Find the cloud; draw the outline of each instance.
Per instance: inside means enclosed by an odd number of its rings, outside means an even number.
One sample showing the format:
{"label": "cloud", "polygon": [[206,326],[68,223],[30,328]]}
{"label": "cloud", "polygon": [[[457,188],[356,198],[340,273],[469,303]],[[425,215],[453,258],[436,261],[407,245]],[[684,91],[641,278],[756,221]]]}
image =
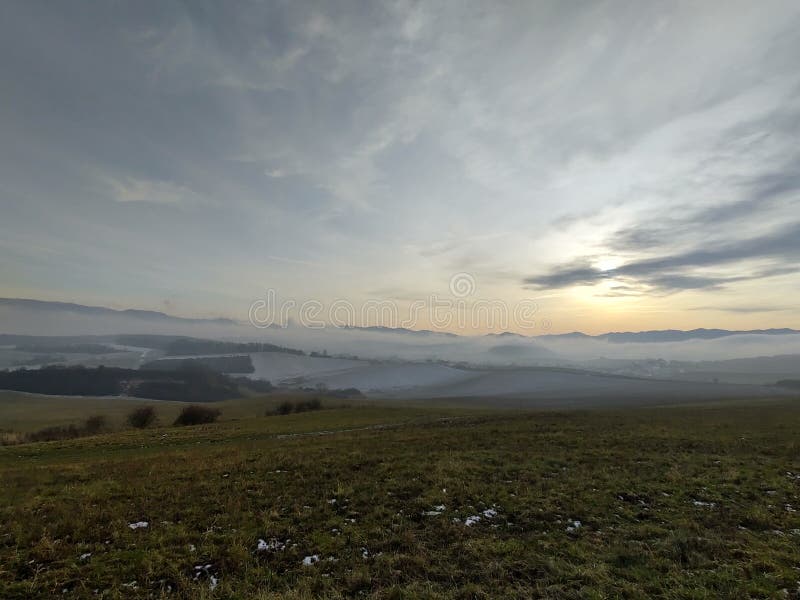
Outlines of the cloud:
{"label": "cloud", "polygon": [[[710,247],[697,247],[685,252],[632,261],[614,269],[602,270],[590,266],[590,258],[586,257],[577,263],[568,264],[556,269],[545,275],[525,278],[524,284],[540,288],[560,288],[576,285],[594,285],[605,280],[615,280],[637,284],[661,292],[695,289],[711,289],[718,288],[740,281],[759,279],[797,272],[800,268],[793,265],[800,260],[800,221],[775,230],[764,236],[718,244]],[[715,269],[747,261],[759,261],[767,259],[770,266],[752,269],[736,276],[702,275],[695,273],[701,269]]]}
{"label": "cloud", "polygon": [[690,307],[689,310],[705,312],[725,312],[743,314],[752,314],[778,312],[785,312],[794,310],[794,307],[782,306],[772,306],[768,305],[762,306],[711,306],[702,306]]}
{"label": "cloud", "polygon": [[159,204],[179,204],[197,200],[199,196],[187,187],[169,182],[126,178],[123,180],[107,179],[107,183],[111,187],[113,199],[119,202],[139,202]]}

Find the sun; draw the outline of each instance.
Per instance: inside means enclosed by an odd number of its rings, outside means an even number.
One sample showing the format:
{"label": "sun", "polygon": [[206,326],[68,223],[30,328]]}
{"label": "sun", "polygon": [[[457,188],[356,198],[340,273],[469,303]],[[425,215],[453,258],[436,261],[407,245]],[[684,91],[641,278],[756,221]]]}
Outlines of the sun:
{"label": "sun", "polygon": [[622,263],[621,259],[617,257],[609,256],[602,256],[597,259],[593,264],[594,268],[601,271],[610,271],[615,269],[619,267]]}

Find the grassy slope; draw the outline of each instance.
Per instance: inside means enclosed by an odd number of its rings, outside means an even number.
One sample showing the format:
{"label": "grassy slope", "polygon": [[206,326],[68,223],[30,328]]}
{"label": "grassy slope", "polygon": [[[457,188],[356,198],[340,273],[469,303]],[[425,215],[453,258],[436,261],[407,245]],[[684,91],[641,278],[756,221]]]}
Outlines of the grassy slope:
{"label": "grassy slope", "polygon": [[[53,396],[0,390],[0,431],[29,432],[52,426],[79,425],[90,415],[105,415],[108,419],[110,427],[115,429],[123,426],[126,417],[134,408],[142,406],[153,406],[157,409],[160,422],[164,424],[172,423],[180,411],[188,403],[121,397],[95,397]],[[260,417],[283,400],[295,400],[306,397],[296,393],[288,394],[274,393],[267,395],[258,395],[219,402],[202,403],[203,405],[220,409],[224,420]],[[331,399],[329,403],[339,405],[343,403],[360,403],[355,401]]]}
{"label": "grassy slope", "polygon": [[[67,597],[159,597],[170,585],[174,597],[292,598],[368,596],[392,598],[409,597],[707,598],[797,595],[800,570],[800,485],[799,406],[793,403],[628,410],[482,414],[446,409],[370,407],[228,422],[203,427],[119,433],[69,442],[0,448],[0,598],[50,597],[68,591]],[[256,552],[258,538],[287,541],[283,551]],[[499,513],[468,528],[462,520],[491,507]],[[195,565],[203,565],[220,583],[212,593],[206,572],[194,582]],[[356,429],[348,432],[280,437],[284,433]],[[131,531],[128,522],[148,520],[149,528]],[[310,554],[322,559],[312,567],[300,564]],[[439,504],[445,507],[440,515],[423,516]],[[566,531],[574,519],[583,523],[575,532]],[[394,427],[362,429],[382,422]]]}

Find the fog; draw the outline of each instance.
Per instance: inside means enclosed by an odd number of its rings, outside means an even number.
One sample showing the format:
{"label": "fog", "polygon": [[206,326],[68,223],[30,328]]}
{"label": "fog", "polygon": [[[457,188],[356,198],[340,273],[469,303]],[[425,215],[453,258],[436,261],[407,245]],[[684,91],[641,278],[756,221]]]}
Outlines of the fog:
{"label": "fog", "polygon": [[313,329],[296,325],[259,329],[249,324],[220,320],[183,319],[156,313],[137,313],[43,303],[33,307],[10,304],[0,305],[0,333],[55,336],[137,334],[179,335],[228,340],[267,342],[311,352],[325,352],[331,355],[350,355],[368,359],[437,360],[485,365],[554,365],[598,359],[642,360],[653,359],[692,361],[720,360],[786,354],[800,354],[800,334],[742,334],[713,339],[693,339],[677,342],[612,342],[592,337],[556,336],[524,337],[512,334],[477,336],[457,336],[443,333],[329,327]]}

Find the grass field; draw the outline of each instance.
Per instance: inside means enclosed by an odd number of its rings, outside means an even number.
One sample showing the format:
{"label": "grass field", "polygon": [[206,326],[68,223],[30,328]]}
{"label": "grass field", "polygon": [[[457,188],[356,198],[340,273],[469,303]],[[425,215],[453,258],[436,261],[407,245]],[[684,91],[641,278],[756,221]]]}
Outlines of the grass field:
{"label": "grass field", "polygon": [[207,426],[128,431],[70,441],[0,447],[0,598],[360,598],[727,598],[800,597],[800,405],[786,401],[692,407],[578,411],[492,412],[445,408],[373,406],[227,421]]}
{"label": "grass field", "polygon": [[[127,415],[137,407],[152,406],[156,408],[160,425],[171,424],[187,402],[155,400],[127,397],[96,397],[52,396],[0,390],[0,432],[7,431],[26,433],[53,426],[80,425],[88,416],[101,415],[106,417],[110,429],[124,429]],[[217,402],[207,402],[202,405],[221,410],[221,420],[249,419],[263,416],[284,400],[295,401],[317,395],[294,393],[273,393],[266,395],[256,395]],[[358,400],[346,400],[327,398],[321,396],[326,405],[335,406],[346,404],[363,404]]]}

